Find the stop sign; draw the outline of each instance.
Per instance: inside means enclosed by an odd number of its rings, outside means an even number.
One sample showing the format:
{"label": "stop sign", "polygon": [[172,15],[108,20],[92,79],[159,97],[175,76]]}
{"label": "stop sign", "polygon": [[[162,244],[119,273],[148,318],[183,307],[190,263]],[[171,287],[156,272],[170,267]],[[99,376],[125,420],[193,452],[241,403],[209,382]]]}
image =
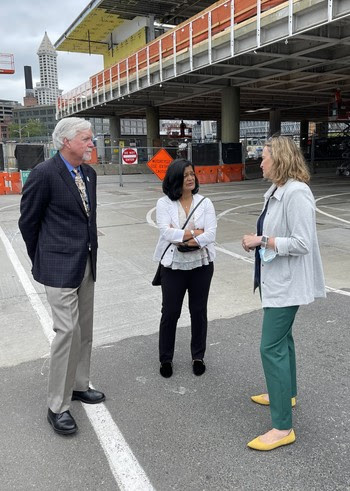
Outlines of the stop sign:
{"label": "stop sign", "polygon": [[138,162],[138,153],[136,148],[132,148],[128,147],[122,149],[122,163],[125,164],[137,164]]}

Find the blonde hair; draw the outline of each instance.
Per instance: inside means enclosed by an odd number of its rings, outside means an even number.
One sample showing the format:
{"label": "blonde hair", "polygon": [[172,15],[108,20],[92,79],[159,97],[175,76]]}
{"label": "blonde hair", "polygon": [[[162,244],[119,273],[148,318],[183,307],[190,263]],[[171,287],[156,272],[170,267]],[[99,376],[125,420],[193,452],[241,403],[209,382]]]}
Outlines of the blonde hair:
{"label": "blonde hair", "polygon": [[284,136],[276,136],[269,139],[265,145],[268,149],[271,155],[273,163],[270,177],[273,182],[278,186],[284,185],[288,179],[295,179],[295,180],[307,183],[310,179],[310,173],[301,150],[291,138]]}

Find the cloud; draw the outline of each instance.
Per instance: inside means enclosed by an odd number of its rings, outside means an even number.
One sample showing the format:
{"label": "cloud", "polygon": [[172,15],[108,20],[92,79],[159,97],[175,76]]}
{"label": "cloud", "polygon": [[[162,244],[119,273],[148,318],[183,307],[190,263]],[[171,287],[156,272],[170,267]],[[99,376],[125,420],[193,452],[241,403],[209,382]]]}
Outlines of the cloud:
{"label": "cloud", "polygon": [[[15,100],[21,102],[25,93],[24,74],[23,66],[28,65],[32,66],[33,85],[40,80],[37,51],[46,30],[53,45],[63,33],[74,21],[88,4],[88,0],[60,0],[60,2],[49,2],[45,0],[26,1],[22,0],[12,0],[6,2],[0,1],[1,34],[0,45],[0,53],[14,53],[16,73],[12,75],[0,75],[0,99]],[[102,57],[95,55],[91,56],[84,54],[57,52],[58,75],[59,87],[65,91],[72,89],[88,80],[90,76],[102,69]]]}

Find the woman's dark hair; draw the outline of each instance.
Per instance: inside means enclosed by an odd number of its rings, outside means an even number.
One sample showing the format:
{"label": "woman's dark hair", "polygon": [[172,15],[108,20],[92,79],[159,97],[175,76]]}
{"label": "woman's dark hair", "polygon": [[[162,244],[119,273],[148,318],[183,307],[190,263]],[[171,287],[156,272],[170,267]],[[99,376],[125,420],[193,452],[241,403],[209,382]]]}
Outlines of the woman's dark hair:
{"label": "woman's dark hair", "polygon": [[[194,166],[192,162],[188,160],[184,159],[176,159],[171,163],[167,169],[165,177],[163,181],[162,189],[165,194],[173,201],[178,200],[182,195],[183,186],[184,178],[184,171],[187,167],[191,166],[194,171]],[[195,187],[192,192],[192,194],[196,194],[199,189],[199,183],[196,175],[195,177]]]}

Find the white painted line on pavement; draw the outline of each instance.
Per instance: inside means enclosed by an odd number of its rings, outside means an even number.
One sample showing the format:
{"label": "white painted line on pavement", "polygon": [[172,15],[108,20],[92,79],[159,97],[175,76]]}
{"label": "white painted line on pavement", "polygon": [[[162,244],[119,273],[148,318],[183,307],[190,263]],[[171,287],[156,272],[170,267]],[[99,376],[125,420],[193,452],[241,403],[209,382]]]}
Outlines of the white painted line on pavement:
{"label": "white painted line on pavement", "polygon": [[330,292],[335,293],[341,294],[346,296],[350,296],[350,292],[342,290],[341,290],[326,286],[326,290]]}
{"label": "white painted line on pavement", "polygon": [[18,207],[18,203],[15,203],[15,204],[4,206],[0,208],[0,211],[2,211],[6,209],[14,207]]}
{"label": "white painted line on pavement", "polygon": [[249,263],[254,263],[254,259],[253,259],[249,257],[243,256],[228,250],[220,246],[218,246],[216,245],[215,247],[217,251],[221,252],[235,258],[236,259],[242,260]]}
{"label": "white painted line on pavement", "polygon": [[318,208],[316,208],[316,210],[317,212],[333,219],[336,220],[340,221],[344,223],[350,224],[350,221],[343,219],[327,213],[323,211],[322,211]]}
{"label": "white painted line on pavement", "polygon": [[138,462],[109,412],[104,404],[93,405],[82,404],[97,435],[99,441],[107,457],[111,470],[120,490],[125,491],[155,491],[149,480],[146,474]]}
{"label": "white painted line on pavement", "polygon": [[330,210],[337,211],[345,213],[349,213],[349,210],[348,209],[340,208],[328,205],[322,205],[324,209],[325,208],[329,208]]}
{"label": "white painted line on pavement", "polygon": [[147,223],[151,226],[157,228],[157,226],[153,219],[152,218],[152,214],[156,209],[156,207],[155,207],[148,211],[148,212],[146,216]]}
{"label": "white painted line on pavement", "polygon": [[44,332],[44,333],[50,344],[54,337],[54,333],[52,329],[52,320],[41,300],[39,295],[36,291],[13,248],[1,226],[0,227],[0,237],[4,245],[7,254],[15,270],[33,308],[38,317]]}
{"label": "white painted line on pavement", "polygon": [[219,220],[224,216],[232,211],[236,210],[237,209],[243,208],[260,205],[264,203],[263,202],[260,202],[256,203],[249,204],[243,205],[241,205],[225,210],[217,215],[217,220]]}
{"label": "white painted line on pavement", "polygon": [[[323,211],[316,207],[316,211],[324,215],[336,220],[340,221],[344,223],[350,224],[350,221],[346,220],[341,218],[327,213]],[[325,199],[333,197],[341,196],[345,194],[350,194],[349,192],[344,192],[346,193],[340,193],[331,195],[323,196],[315,200],[317,202],[323,199]]]}
{"label": "white painted line on pavement", "polygon": [[[121,491],[155,491],[146,474],[129,447],[118,427],[104,404],[90,406],[82,403],[82,405],[88,417],[108,460],[112,473]],[[52,320],[40,298],[33,286],[17,255],[3,230],[0,225],[0,238],[4,245],[7,254],[20,280],[32,306],[38,317],[43,329],[44,333],[51,345],[54,334],[52,328]]]}

